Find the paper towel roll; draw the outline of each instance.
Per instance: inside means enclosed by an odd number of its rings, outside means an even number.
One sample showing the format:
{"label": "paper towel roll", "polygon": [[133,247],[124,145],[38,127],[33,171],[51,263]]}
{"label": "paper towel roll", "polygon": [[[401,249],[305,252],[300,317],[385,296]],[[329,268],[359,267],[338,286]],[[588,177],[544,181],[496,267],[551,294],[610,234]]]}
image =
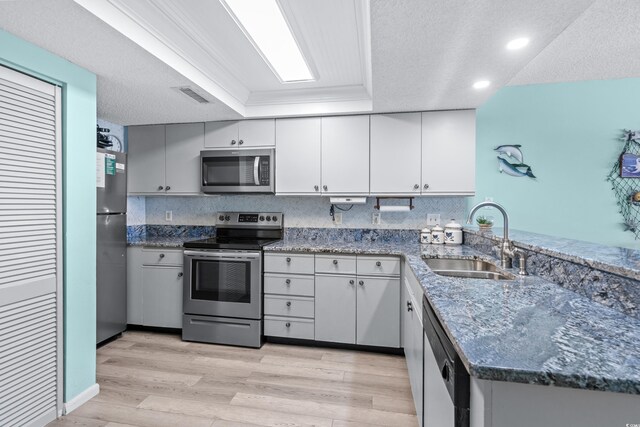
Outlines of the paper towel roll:
{"label": "paper towel roll", "polygon": [[398,206],[388,205],[386,206],[380,206],[379,210],[382,212],[406,212],[410,211],[410,207],[408,206]]}

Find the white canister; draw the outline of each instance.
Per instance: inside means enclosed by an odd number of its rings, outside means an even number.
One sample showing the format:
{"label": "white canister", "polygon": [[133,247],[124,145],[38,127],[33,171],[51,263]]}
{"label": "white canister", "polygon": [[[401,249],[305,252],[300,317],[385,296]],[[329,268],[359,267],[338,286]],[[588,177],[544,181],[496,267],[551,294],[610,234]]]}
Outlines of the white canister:
{"label": "white canister", "polygon": [[434,244],[443,244],[444,242],[444,232],[443,228],[438,225],[431,230],[431,243]]}
{"label": "white canister", "polygon": [[431,230],[428,228],[423,228],[420,232],[420,243],[423,244],[427,244],[431,243]]}
{"label": "white canister", "polygon": [[453,219],[452,218],[451,222],[445,225],[444,234],[444,242],[447,244],[458,245],[462,244],[463,240],[463,235],[462,226]]}

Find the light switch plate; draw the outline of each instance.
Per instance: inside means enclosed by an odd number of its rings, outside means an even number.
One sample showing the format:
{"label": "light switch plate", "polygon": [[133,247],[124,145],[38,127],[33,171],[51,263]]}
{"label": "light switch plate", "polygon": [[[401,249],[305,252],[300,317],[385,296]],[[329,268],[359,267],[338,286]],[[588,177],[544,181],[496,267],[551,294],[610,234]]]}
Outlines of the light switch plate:
{"label": "light switch plate", "polygon": [[338,225],[342,224],[342,213],[336,212],[338,213],[334,213],[334,224]]}
{"label": "light switch plate", "polygon": [[432,226],[439,225],[440,223],[440,214],[428,214],[427,217],[427,224],[428,226]]}
{"label": "light switch plate", "polygon": [[172,211],[166,211],[165,214],[165,220],[169,222],[173,221],[172,220]]}
{"label": "light switch plate", "polygon": [[381,213],[379,212],[376,212],[372,213],[372,223],[373,225],[377,225],[381,224]]}

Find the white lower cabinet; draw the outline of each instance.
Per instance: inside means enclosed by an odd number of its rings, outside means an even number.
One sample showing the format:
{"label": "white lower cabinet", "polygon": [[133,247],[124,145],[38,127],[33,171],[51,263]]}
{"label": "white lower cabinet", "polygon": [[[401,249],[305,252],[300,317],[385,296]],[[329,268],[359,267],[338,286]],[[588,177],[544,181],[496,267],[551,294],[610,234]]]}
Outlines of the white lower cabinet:
{"label": "white lower cabinet", "polygon": [[127,316],[129,324],[157,327],[176,328],[182,328],[183,276],[182,249],[165,249],[130,247],[127,250],[128,265],[127,278]]}
{"label": "white lower cabinet", "polygon": [[400,280],[396,277],[357,277],[358,282],[356,300],[356,343],[362,345],[399,348],[400,344],[399,324]]}
{"label": "white lower cabinet", "polygon": [[330,342],[356,344],[356,277],[347,275],[316,275],[316,294],[315,311],[316,315],[315,330],[316,340]]}
{"label": "white lower cabinet", "polygon": [[403,339],[403,344],[409,376],[410,383],[417,416],[420,426],[424,425],[423,424],[423,344],[424,340],[423,336],[422,311],[421,305],[422,301],[422,293],[416,295],[415,290],[415,284],[419,284],[409,269],[409,267],[405,265],[401,304]]}

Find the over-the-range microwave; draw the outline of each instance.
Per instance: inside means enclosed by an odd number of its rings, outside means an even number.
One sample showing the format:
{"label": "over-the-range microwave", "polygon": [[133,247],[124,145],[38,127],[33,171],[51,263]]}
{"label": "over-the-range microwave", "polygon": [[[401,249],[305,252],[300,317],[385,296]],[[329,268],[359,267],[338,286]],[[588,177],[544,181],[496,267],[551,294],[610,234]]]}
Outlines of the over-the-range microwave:
{"label": "over-the-range microwave", "polygon": [[275,149],[242,149],[228,150],[211,150],[201,151],[201,192],[214,194],[231,193],[275,193],[274,177]]}

